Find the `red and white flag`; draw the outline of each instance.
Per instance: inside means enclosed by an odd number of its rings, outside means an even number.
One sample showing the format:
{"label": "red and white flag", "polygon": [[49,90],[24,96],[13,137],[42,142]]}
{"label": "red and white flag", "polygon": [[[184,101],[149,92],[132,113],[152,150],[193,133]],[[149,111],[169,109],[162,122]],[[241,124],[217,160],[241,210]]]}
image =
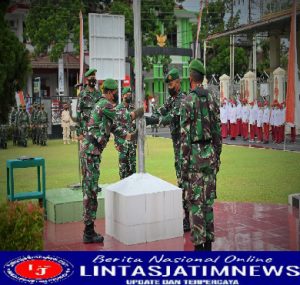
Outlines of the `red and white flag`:
{"label": "red and white flag", "polygon": [[299,114],[300,109],[300,105],[298,101],[299,86],[298,71],[297,57],[296,38],[296,0],[293,0],[293,4],[291,16],[290,44],[289,48],[288,63],[288,78],[287,85],[286,108],[286,123],[292,125],[292,126],[296,125],[297,119],[297,112]]}

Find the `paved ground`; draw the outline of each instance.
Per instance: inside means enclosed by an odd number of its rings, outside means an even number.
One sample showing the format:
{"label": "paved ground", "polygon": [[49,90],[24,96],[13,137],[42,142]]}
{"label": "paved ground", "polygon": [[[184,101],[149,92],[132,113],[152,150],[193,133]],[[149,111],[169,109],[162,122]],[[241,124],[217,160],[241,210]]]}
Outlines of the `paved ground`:
{"label": "paved ground", "polygon": [[[300,250],[300,237],[299,210],[290,206],[284,205],[279,205],[248,203],[217,202],[215,206],[215,224],[216,240],[213,246],[213,250],[231,251],[232,250],[278,250],[282,251],[289,250]],[[105,239],[104,244],[82,244],[83,222],[78,222],[62,224],[57,224],[47,221],[45,225],[44,240],[44,250],[54,250],[71,251],[75,250],[112,251],[142,250],[149,251],[189,251],[193,250],[193,246],[190,240],[190,233],[185,233],[182,237],[128,246],[105,234],[105,219],[100,219],[96,221],[96,230],[104,235]]]}

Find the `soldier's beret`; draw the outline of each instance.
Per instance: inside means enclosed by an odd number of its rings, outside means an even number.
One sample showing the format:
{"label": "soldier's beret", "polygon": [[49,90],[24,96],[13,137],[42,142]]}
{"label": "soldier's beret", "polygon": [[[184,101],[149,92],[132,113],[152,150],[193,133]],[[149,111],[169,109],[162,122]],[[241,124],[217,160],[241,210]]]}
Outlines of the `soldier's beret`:
{"label": "soldier's beret", "polygon": [[129,87],[125,87],[124,89],[123,87],[122,94],[123,95],[124,95],[130,92],[131,92],[131,88]]}
{"label": "soldier's beret", "polygon": [[193,60],[192,60],[189,66],[190,73],[193,70],[200,73],[204,75],[205,74],[206,74],[204,66],[200,60],[195,59]]}
{"label": "soldier's beret", "polygon": [[89,70],[85,72],[85,77],[87,77],[91,75],[96,75],[94,74],[98,71],[94,68],[93,68],[89,69]]}
{"label": "soldier's beret", "polygon": [[168,73],[165,78],[165,82],[168,83],[179,78],[179,72],[176,68],[172,68]]}
{"label": "soldier's beret", "polygon": [[103,87],[106,89],[113,90],[118,89],[118,85],[116,81],[113,79],[109,79],[111,78],[107,79],[106,79],[103,84]]}

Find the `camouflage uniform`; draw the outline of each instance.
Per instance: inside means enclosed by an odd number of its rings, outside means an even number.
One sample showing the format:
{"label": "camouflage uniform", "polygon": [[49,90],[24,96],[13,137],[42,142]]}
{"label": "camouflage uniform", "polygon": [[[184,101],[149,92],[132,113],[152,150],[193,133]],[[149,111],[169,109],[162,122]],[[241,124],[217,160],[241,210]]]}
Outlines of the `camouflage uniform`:
{"label": "camouflage uniform", "polygon": [[84,211],[83,215],[85,224],[88,225],[95,221],[98,203],[97,202],[98,182],[100,175],[100,169],[101,155],[109,140],[111,131],[114,131],[115,135],[125,139],[126,133],[122,130],[118,133],[113,124],[113,120],[115,116],[115,109],[110,101],[104,97],[101,97],[92,110],[90,120],[88,124],[88,132],[83,140],[82,147],[80,154],[83,179],[82,181],[83,197],[83,205]]}
{"label": "camouflage uniform", "polygon": [[77,136],[84,135],[86,134],[87,130],[87,125],[90,119],[90,115],[93,108],[96,102],[100,99],[101,95],[100,91],[95,90],[91,92],[87,86],[80,92],[76,110],[77,114],[77,123],[76,130]]}
{"label": "camouflage uniform", "polygon": [[4,149],[8,148],[7,147],[7,126],[5,125],[0,125],[0,147]]}
{"label": "camouflage uniform", "polygon": [[170,125],[171,138],[172,138],[175,161],[174,165],[175,165],[176,176],[178,181],[178,186],[180,183],[180,175],[179,162],[180,140],[180,107],[181,103],[186,96],[185,94],[180,91],[176,97],[169,96],[163,106],[154,111],[154,116],[158,116],[161,117],[160,124],[163,125]]}
{"label": "camouflage uniform", "polygon": [[47,141],[47,137],[48,119],[48,115],[46,111],[44,110],[40,110],[37,115],[38,134],[38,141],[40,145],[44,145],[45,146]]}
{"label": "camouflage uniform", "polygon": [[18,114],[17,119],[18,132],[19,134],[18,143],[26,147],[27,145],[28,132],[29,122],[29,116],[25,108]]}
{"label": "camouflage uniform", "polygon": [[10,117],[10,121],[12,133],[13,145],[16,145],[18,136],[17,122],[17,119],[18,111],[16,106],[13,111],[11,113]]}
{"label": "camouflage uniform", "polygon": [[[115,145],[118,151],[119,159],[119,171],[120,179],[126,178],[136,172],[136,141],[127,141],[122,138],[115,136]],[[130,112],[131,110],[130,106],[126,107],[124,103],[120,103],[116,108],[116,117],[115,122],[117,130],[119,128],[129,133],[133,133],[136,129],[135,125],[132,121]]]}
{"label": "camouflage uniform", "polygon": [[213,203],[216,196],[216,174],[219,168],[222,143],[220,128],[219,107],[209,92],[201,87],[197,87],[189,93],[187,97],[183,102],[181,108],[181,144],[180,151],[181,173],[183,184],[186,189],[185,197],[187,202],[190,214],[191,234],[191,239],[195,246],[203,245],[207,242],[214,241]]}
{"label": "camouflage uniform", "polygon": [[37,131],[38,133],[37,122],[37,116],[39,111],[37,109],[35,104],[33,107],[33,109],[31,115],[31,124],[32,136],[32,140],[33,144],[37,144],[39,143],[38,140]]}

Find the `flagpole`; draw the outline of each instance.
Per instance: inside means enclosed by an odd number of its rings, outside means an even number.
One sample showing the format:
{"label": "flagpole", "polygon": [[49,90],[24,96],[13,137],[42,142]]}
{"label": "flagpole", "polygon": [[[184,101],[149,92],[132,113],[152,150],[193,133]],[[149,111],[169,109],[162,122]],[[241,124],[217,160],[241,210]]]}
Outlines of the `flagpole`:
{"label": "flagpole", "polygon": [[[133,0],[134,24],[134,41],[135,63],[135,80],[136,102],[136,108],[143,107],[144,101],[144,96],[142,88],[142,52],[141,29],[141,16],[140,12],[141,8],[141,0]],[[137,119],[138,139],[138,173],[145,173],[145,158],[144,154],[145,134],[144,135],[145,127],[145,123],[143,118],[139,118],[141,119]]]}
{"label": "flagpole", "polygon": [[196,40],[196,44],[194,57],[196,60],[198,52],[198,48],[199,42],[198,44],[199,38],[199,36],[201,28],[201,24],[203,8],[203,2],[204,1],[200,0],[200,8],[198,18],[198,24],[197,31]]}

